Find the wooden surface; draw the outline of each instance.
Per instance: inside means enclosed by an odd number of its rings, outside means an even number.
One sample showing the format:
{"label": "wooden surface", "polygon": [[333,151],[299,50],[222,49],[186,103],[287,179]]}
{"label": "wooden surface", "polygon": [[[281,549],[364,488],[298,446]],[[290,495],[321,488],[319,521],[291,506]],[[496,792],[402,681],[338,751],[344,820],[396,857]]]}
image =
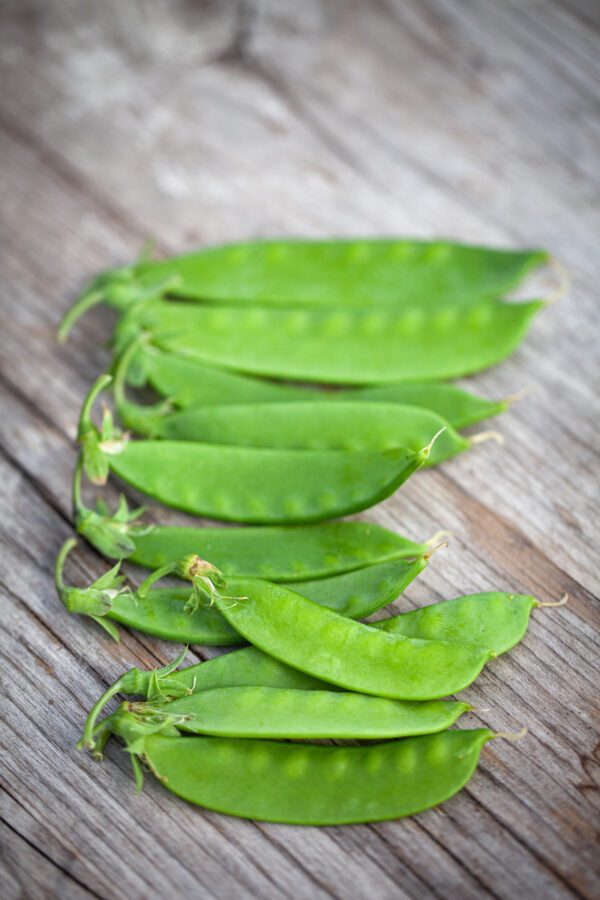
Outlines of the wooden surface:
{"label": "wooden surface", "polygon": [[[6,0],[1,6],[0,109],[2,304],[1,532],[2,652],[2,897],[17,897],[420,898],[600,896],[593,844],[598,828],[598,741],[596,713],[598,633],[598,365],[600,264],[598,254],[598,6],[590,0],[505,0],[263,3],[58,0]],[[473,387],[492,398],[533,386],[534,390],[497,423],[507,443],[483,445],[436,470],[420,474],[392,499],[364,515],[419,539],[445,527],[455,532],[450,546],[409,591],[400,608],[480,590],[502,589],[534,593],[546,601],[570,593],[568,607],[536,612],[523,644],[490,666],[466,695],[477,709],[468,723],[530,732],[520,743],[494,742],[466,790],[442,807],[409,820],[364,827],[301,829],[241,821],[187,807],[149,778],[142,794],[135,795],[128,759],[115,742],[101,765],[74,749],[87,709],[105,686],[130,665],[151,667],[171,659],[177,647],[127,632],[116,646],[93,623],[66,615],[52,589],[53,557],[71,529],[69,486],[75,455],[75,422],[84,392],[103,367],[112,315],[99,309],[85,319],[64,349],[54,343],[55,324],[86,280],[98,270],[134,259],[149,236],[163,253],[254,235],[440,235],[510,246],[545,245],[571,270],[569,295],[539,316],[524,347],[508,362],[472,380]],[[68,576],[82,582],[103,571],[104,562],[82,546]]]}

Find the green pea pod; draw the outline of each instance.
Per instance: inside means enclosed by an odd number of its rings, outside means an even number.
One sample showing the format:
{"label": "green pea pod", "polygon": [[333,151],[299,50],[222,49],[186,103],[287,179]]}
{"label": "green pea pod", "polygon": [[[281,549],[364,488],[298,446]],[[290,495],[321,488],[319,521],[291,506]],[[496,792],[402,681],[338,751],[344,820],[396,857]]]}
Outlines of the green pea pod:
{"label": "green pea pod", "polygon": [[[108,701],[119,692],[139,696],[154,702],[165,702],[197,692],[229,687],[258,686],[304,690],[333,690],[335,686],[295,669],[254,647],[250,646],[180,670],[177,668],[185,656],[185,652],[170,664],[158,670],[144,671],[134,668],[125,673],[99,698],[86,722],[83,743],[91,749],[95,744],[94,733],[96,719]],[[560,607],[568,601],[567,595],[557,602],[541,602],[530,596],[504,593],[485,593],[462,597],[407,612],[372,624],[373,628],[427,641],[438,640],[477,644],[497,655],[504,653],[520,641],[526,630],[532,608]]]}
{"label": "green pea pod", "polygon": [[200,550],[202,555],[215,561],[216,566],[227,574],[241,574],[276,581],[293,581],[322,578],[393,559],[411,559],[427,553],[435,541],[435,537],[425,543],[417,543],[375,524],[364,522],[335,522],[298,526],[230,527],[182,527],[139,524],[138,520],[144,509],[130,511],[123,495],[116,513],[111,514],[105,504],[99,501],[97,510],[89,509],[83,501],[81,487],[83,464],[81,457],[74,471],[73,486],[74,519],[77,531],[104,556],[118,559],[128,557],[137,564],[154,569]]}
{"label": "green pea pod", "polygon": [[414,814],[443,802],[456,793],[469,781],[476,767],[482,746],[496,735],[487,728],[468,731],[451,731],[366,747],[330,747],[259,741],[239,741],[218,738],[149,736],[143,743],[143,758],[170,791],[191,802],[220,812],[252,819],[294,824],[325,825],[347,824],[398,818]]}
{"label": "green pea pod", "polygon": [[408,405],[378,402],[365,403],[356,401],[333,399],[326,404],[320,401],[270,402],[190,408],[182,411],[171,412],[166,404],[150,407],[142,407],[128,400],[125,391],[126,372],[138,342],[134,341],[122,356],[117,366],[114,381],[114,394],[117,410],[124,426],[146,437],[267,448],[324,450],[333,449],[358,451],[383,450],[400,447],[417,452],[439,433],[426,465],[437,464],[469,448],[473,441],[459,435],[446,420],[428,410]]}
{"label": "green pea pod", "polygon": [[230,527],[198,527],[150,526],[145,533],[133,536],[134,549],[130,555],[131,561],[150,569],[155,569],[193,553],[198,553],[228,575],[245,575],[277,582],[290,582],[318,579],[355,570],[373,564],[398,559],[411,559],[426,554],[435,542],[435,538],[425,543],[416,543],[379,525],[367,522],[349,521],[296,526]]}
{"label": "green pea pod", "polygon": [[141,263],[138,270],[139,282],[147,287],[158,279],[177,278],[170,292],[175,296],[212,302],[244,302],[258,300],[276,305],[300,304],[317,305],[337,303],[348,305],[400,304],[409,302],[433,303],[442,296],[460,300],[472,295],[501,294],[511,289],[530,271],[548,260],[548,253],[538,250],[517,251],[464,245],[446,241],[352,239],[348,240],[278,240],[251,242],[206,249],[165,261]]}
{"label": "green pea pod", "polygon": [[[88,588],[82,589],[66,586],[63,581],[63,570],[66,558],[77,542],[71,538],[63,546],[57,558],[55,568],[55,583],[61,600],[70,612],[90,615],[116,637],[113,621],[160,638],[190,644],[225,646],[243,643],[243,639],[229,624],[216,607],[205,604],[198,606],[190,602],[190,588],[146,588],[143,595],[124,588],[122,577],[118,575],[118,565]],[[293,588],[313,600],[336,610],[342,615],[358,618],[365,617],[398,597],[427,565],[427,558],[421,557],[411,562],[398,560],[368,567],[357,571],[312,582],[297,582]],[[144,582],[151,585],[164,571],[160,570]]]}
{"label": "green pea pod", "polygon": [[251,819],[293,824],[333,825],[385,820],[411,815],[443,802],[460,790],[473,775],[483,744],[497,736],[490,729],[452,730],[365,746],[329,746],[260,740],[211,737],[179,737],[175,727],[161,719],[145,721],[123,705],[104,724],[105,732],[117,734],[124,740],[135,770],[138,789],[142,786],[141,759],[168,790],[188,801],[219,812]]}
{"label": "green pea pod", "polygon": [[[568,601],[566,596],[556,602],[541,602],[531,596],[503,593],[486,593],[462,597],[402,613],[391,618],[371,623],[373,628],[425,640],[456,641],[485,647],[498,656],[505,653],[519,642],[525,634],[532,608],[560,607]],[[309,687],[302,679],[309,679],[310,687],[322,688],[324,682],[291,668],[253,647],[247,647],[175,672],[178,661],[161,671],[157,677],[161,685],[161,695],[167,697],[176,696],[191,691],[230,686],[259,685],[275,687]],[[150,684],[156,673],[133,669],[124,676],[126,680],[120,691],[150,698]]]}
{"label": "green pea pod", "polygon": [[[417,700],[437,699],[462,690],[475,679],[487,661],[496,654],[475,644],[463,644],[440,640],[422,640],[389,633],[348,619],[305,598],[280,585],[242,578],[228,578],[218,585],[213,584],[212,599],[231,625],[253,645],[291,666],[328,682],[350,690],[396,699]],[[187,567],[191,577],[196,577],[206,564],[191,559]]]}
{"label": "green pea pod", "polygon": [[512,289],[531,270],[548,261],[548,254],[540,250],[509,250],[463,245],[447,241],[425,241],[389,239],[351,239],[347,240],[283,240],[257,241],[205,249],[163,261],[143,260],[132,266],[103,273],[95,279],[64,319],[58,335],[63,339],[79,316],[96,303],[103,302],[121,309],[148,297],[167,293],[173,296],[205,303],[261,303],[276,307],[289,306],[397,307],[410,304],[432,307],[444,300],[464,304],[472,297],[503,294]]}
{"label": "green pea pod", "polygon": [[473,440],[461,436],[444,420],[436,414],[418,407],[376,402],[331,401],[327,403],[310,401],[303,403],[260,403],[192,408],[177,412],[166,412],[161,415],[129,402],[118,402],[118,411],[125,426],[141,435],[173,441],[205,442],[224,445],[284,449],[378,451],[401,447],[417,452],[441,431],[425,465],[435,465],[471,447]]}
{"label": "green pea pod", "polygon": [[132,309],[119,323],[115,333],[116,347],[122,349],[141,331],[149,331],[158,347],[191,359],[250,374],[334,384],[368,384],[398,382],[425,382],[455,378],[485,369],[503,360],[519,346],[542,302],[507,303],[482,300],[467,307],[444,305],[436,309],[405,307],[401,311],[348,309],[275,309],[263,306],[226,306],[212,307],[165,301],[153,301]]}
{"label": "green pea pod", "polygon": [[434,639],[460,643],[473,642],[489,649],[496,655],[503,654],[521,640],[527,629],[531,609],[554,604],[541,603],[532,596],[494,592],[464,596],[427,606],[377,622],[375,626],[387,633],[428,640]]}
{"label": "green pea pod", "polygon": [[[544,605],[531,596],[489,592],[448,600],[369,624],[378,630],[413,638],[478,644],[499,656],[515,646],[526,633],[531,609]],[[112,619],[130,627],[170,640],[208,645],[227,646],[243,643],[243,639],[213,606],[202,607],[192,614],[182,612],[190,593],[184,587],[152,590],[148,605],[140,604],[133,606],[125,593],[114,600],[109,614]],[[363,619],[373,611],[372,607],[381,608],[401,594],[407,585],[383,577],[373,593],[357,593],[343,599],[336,596],[336,582],[348,576],[314,581],[314,587],[322,589],[312,591],[300,582],[286,586],[301,595],[352,619]],[[381,564],[350,574],[367,589],[377,574],[382,574],[390,564]],[[419,561],[411,564],[404,563],[407,579],[414,580]],[[388,591],[383,590],[386,583],[391,587]],[[163,623],[169,621],[169,630]],[[80,609],[71,611],[86,612]]]}
{"label": "green pea pod", "polygon": [[107,688],[94,705],[87,716],[80,745],[89,750],[98,750],[100,742],[96,722],[106,705],[118,694],[141,696],[155,703],[164,703],[200,691],[243,686],[258,686],[307,690],[337,690],[333,686],[284,664],[254,647],[246,647],[181,670],[177,668],[186,656],[187,648],[171,663],[157,670],[145,671],[135,667],[126,672]]}
{"label": "green pea pod", "polygon": [[342,691],[306,690],[246,686],[197,692],[158,707],[147,703],[128,706],[139,714],[171,721],[179,731],[225,737],[293,739],[364,739],[375,740],[431,733],[449,728],[471,706],[462,702],[434,700],[420,703],[390,700]]}
{"label": "green pea pod", "polygon": [[[143,372],[141,383],[148,383],[161,395],[169,399],[168,407],[220,406],[225,404],[291,402],[342,400],[370,402],[396,403],[424,408],[440,415],[458,430],[501,413],[509,407],[509,400],[489,401],[450,384],[430,383],[423,384],[401,383],[346,390],[332,391],[279,383],[220,369],[169,353],[165,353],[145,341],[141,347],[139,341],[133,359],[137,372]],[[140,383],[139,373],[133,380],[131,363],[126,370],[129,383]],[[163,415],[165,403],[156,406],[157,414]]]}
{"label": "green pea pod", "polygon": [[[134,487],[168,505],[196,515],[224,520],[260,524],[289,524],[324,520],[362,510],[388,497],[425,463],[438,435],[416,453],[402,449],[365,453],[330,450],[323,451],[270,449],[215,445],[190,442],[141,440],[126,443],[122,440],[104,444],[99,433],[96,437],[97,446],[107,454],[111,470]],[[87,438],[93,432],[88,411],[94,398],[107,384],[107,376],[102,376],[92,388],[84,405],[80,430]]]}
{"label": "green pea pod", "polygon": [[111,469],[118,476],[144,493],[170,506],[192,514],[227,521],[263,524],[314,522],[345,515],[365,509],[389,497],[425,462],[429,453],[428,447],[415,454],[394,450],[377,453],[351,453],[343,451],[316,451],[261,449],[167,441],[141,441],[130,442],[122,454],[110,458]]}

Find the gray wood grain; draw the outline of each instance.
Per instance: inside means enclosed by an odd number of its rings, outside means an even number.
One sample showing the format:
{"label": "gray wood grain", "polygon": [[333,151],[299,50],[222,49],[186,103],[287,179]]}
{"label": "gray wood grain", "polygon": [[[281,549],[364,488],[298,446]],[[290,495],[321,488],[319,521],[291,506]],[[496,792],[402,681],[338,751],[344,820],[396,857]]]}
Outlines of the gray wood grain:
{"label": "gray wood grain", "polygon": [[[3,897],[259,897],[263,898],[592,897],[600,893],[593,841],[598,825],[598,564],[599,335],[598,6],[581,0],[370,2],[242,2],[31,0],[0,5],[0,187],[2,326],[0,330],[0,589],[3,598],[0,799]],[[468,789],[442,807],[406,821],[343,828],[303,829],[244,822],[187,807],[150,780],[136,796],[126,756],[115,744],[101,766],[74,750],[86,710],[104,687],[131,664],[148,668],[173,658],[174,646],[126,631],[115,645],[91,623],[66,615],[53,591],[52,568],[57,548],[71,532],[69,485],[75,453],[75,427],[81,396],[106,363],[112,314],[98,309],[81,321],[65,348],[54,343],[55,324],[87,279],[101,268],[132,260],[150,237],[161,254],[250,236],[392,234],[441,235],[508,246],[545,245],[568,267],[573,282],[568,295],[541,314],[524,346],[511,360],[470,380],[482,394],[497,398],[532,385],[535,389],[497,423],[506,445],[487,444],[420,476],[364,517],[421,539],[444,527],[455,534],[396,608],[493,588],[531,592],[548,601],[570,593],[567,607],[535,611],[526,641],[490,666],[466,695],[475,708],[466,721],[505,730],[530,727],[523,742],[492,744]],[[103,570],[104,562],[81,545],[68,576],[83,582]],[[185,521],[185,517],[152,508],[153,521]]]}

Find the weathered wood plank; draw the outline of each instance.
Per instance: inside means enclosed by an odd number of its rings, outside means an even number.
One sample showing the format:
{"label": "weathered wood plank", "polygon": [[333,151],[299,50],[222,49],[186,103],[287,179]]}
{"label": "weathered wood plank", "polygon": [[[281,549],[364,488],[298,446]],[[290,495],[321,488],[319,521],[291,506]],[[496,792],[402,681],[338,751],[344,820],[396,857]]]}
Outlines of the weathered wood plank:
{"label": "weathered wood plank", "polygon": [[[15,827],[0,820],[0,879],[3,889],[3,897],[7,900],[16,900],[23,897],[41,900],[50,896],[63,897],[67,900],[79,900],[98,896],[72,879],[68,873],[48,859],[47,854],[43,852],[41,842],[34,844],[29,840],[23,838]],[[10,818],[18,818],[20,810],[9,809]]]}
{"label": "weathered wood plank", "polygon": [[[596,699],[599,589],[594,536],[600,515],[594,473],[598,446],[596,255],[597,35],[586,3],[412,3],[279,5],[158,3],[94,4],[87,0],[38,1],[1,8],[0,182],[2,289],[9,315],[0,332],[2,417],[0,487],[0,570],[6,609],[3,669],[10,670],[5,717],[8,722],[1,813],[10,826],[8,889],[68,896],[197,896],[423,897],[428,896],[593,896],[598,886],[589,827],[598,805]],[[410,605],[497,586],[555,599],[569,590],[568,607],[536,612],[524,644],[492,664],[467,694],[477,711],[469,719],[504,730],[528,724],[531,733],[520,745],[493,744],[469,789],[443,808],[405,822],[343,829],[295,829],[241,822],[187,808],[150,782],[141,796],[133,796],[127,760],[115,746],[102,767],[71,750],[87,707],[106,683],[131,664],[149,666],[172,658],[173,646],[126,632],[114,646],[91,624],[66,614],[53,594],[51,573],[55,551],[69,531],[68,485],[75,452],[73,440],[80,397],[109,358],[103,346],[112,316],[99,310],[82,322],[66,349],[53,344],[53,329],[68,301],[95,270],[132,259],[150,234],[162,252],[257,234],[450,233],[464,239],[548,246],[572,269],[573,288],[567,299],[545,312],[515,358],[472,381],[481,392],[500,397],[533,382],[540,387],[498,423],[508,442],[503,448],[488,445],[415,479],[397,496],[365,516],[420,538],[444,526],[456,535],[402,602]],[[84,582],[104,566],[82,547],[68,573]]]}

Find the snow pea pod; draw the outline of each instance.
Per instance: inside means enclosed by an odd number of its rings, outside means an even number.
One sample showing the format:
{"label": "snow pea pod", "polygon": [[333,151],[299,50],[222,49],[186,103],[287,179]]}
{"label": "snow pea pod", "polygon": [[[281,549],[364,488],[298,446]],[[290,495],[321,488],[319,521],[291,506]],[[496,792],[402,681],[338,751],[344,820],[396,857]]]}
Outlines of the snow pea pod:
{"label": "snow pea pod", "polygon": [[482,301],[463,308],[450,305],[433,310],[405,306],[401,311],[346,309],[308,310],[284,310],[252,305],[243,309],[233,306],[210,307],[157,300],[133,309],[119,322],[115,334],[117,348],[123,348],[141,330],[150,331],[157,346],[199,361],[250,374],[335,384],[365,384],[411,381],[423,382],[447,379],[477,372],[499,362],[518,347],[542,302],[512,303]]}
{"label": "snow pea pod", "polygon": [[364,388],[334,391],[284,384],[220,369],[170,353],[163,352],[151,345],[146,344],[137,351],[135,361],[139,374],[131,383],[148,383],[176,407],[205,406],[246,403],[303,402],[308,401],[349,400],[367,402],[399,403],[428,409],[444,418],[457,430],[504,412],[509,407],[509,400],[489,401],[450,384],[432,383],[419,384],[408,383],[381,385]]}
{"label": "snow pea pod", "polygon": [[422,702],[397,701],[348,692],[321,690],[304,690],[247,686],[196,692],[159,707],[141,703],[135,708],[159,716],[182,718],[176,725],[179,731],[225,737],[295,739],[366,739],[373,740],[433,733],[450,727],[471,706],[463,702],[437,700]]}
{"label": "snow pea pod", "polygon": [[249,686],[258,686],[307,690],[336,690],[336,687],[290,667],[252,646],[221,655],[181,670],[177,669],[187,654],[187,647],[172,663],[155,670],[147,671],[134,667],[123,674],[107,688],[95,703],[87,716],[80,745],[92,751],[97,748],[96,721],[109,701],[118,694],[141,696],[155,703],[162,703],[200,691],[208,691],[218,688]]}
{"label": "snow pea pod", "polygon": [[[67,556],[76,543],[75,539],[69,539],[58,554],[55,566],[55,583],[61,600],[70,612],[90,615],[115,637],[113,621],[160,638],[190,644],[225,646],[243,643],[244,639],[232,628],[216,607],[208,605],[190,605],[190,588],[148,588],[162,573],[163,569],[146,579],[144,594],[124,588],[118,565],[85,589],[66,586],[63,580],[63,570]],[[342,615],[358,618],[365,617],[398,597],[427,565],[427,558],[421,557],[411,562],[397,560],[368,567],[354,572],[310,582],[294,583],[294,589],[313,600],[336,610]]]}
{"label": "snow pea pod", "polygon": [[465,304],[473,296],[501,295],[512,289],[529,271],[549,260],[548,254],[540,250],[509,250],[463,245],[447,241],[426,241],[387,239],[314,240],[284,240],[280,239],[209,248],[163,261],[142,261],[134,265],[103,273],[95,279],[64,318],[59,334],[63,340],[79,316],[96,303],[103,302],[118,308],[124,308],[149,296],[165,294],[206,303],[244,304],[258,302],[275,307],[288,306],[398,307],[408,303],[431,307],[443,300]]}
{"label": "snow pea pod", "polygon": [[137,273],[140,284],[146,287],[166,278],[177,278],[169,292],[175,296],[212,302],[244,302],[258,300],[276,305],[300,304],[315,305],[338,303],[345,305],[401,304],[406,302],[433,303],[442,296],[459,300],[472,295],[501,294],[511,289],[530,271],[548,260],[548,254],[540,250],[511,250],[463,245],[446,241],[351,239],[347,240],[281,240],[259,241],[209,248],[164,261],[141,263]]}
{"label": "snow pea pod", "polygon": [[153,526],[145,533],[133,537],[135,547],[130,557],[131,561],[150,569],[155,569],[193,553],[198,553],[228,575],[245,575],[278,582],[290,582],[318,579],[355,570],[368,565],[395,559],[411,559],[425,554],[431,545],[427,543],[416,543],[377,524],[350,521],[297,526],[231,527],[193,527]]}
{"label": "snow pea pod", "polygon": [[330,825],[385,820],[413,814],[443,802],[462,788],[474,773],[483,744],[497,736],[490,729],[452,730],[366,746],[342,747],[247,739],[177,736],[177,730],[168,724],[143,722],[124,705],[106,721],[106,728],[124,740],[134,765],[138,790],[142,785],[141,759],[166,788],[189,802],[227,814],[259,820],[295,824]]}
{"label": "snow pea pod", "polygon": [[[186,651],[166,667],[152,671],[144,671],[134,668],[125,673],[101,696],[88,717],[84,731],[84,745],[93,748],[95,721],[107,702],[119,692],[162,702],[201,691],[224,687],[253,686],[277,687],[304,690],[334,690],[335,686],[289,666],[255,647],[250,646],[181,670],[177,668],[185,656]],[[499,656],[520,641],[526,630],[531,608],[562,607],[569,598],[565,595],[559,602],[541,602],[530,596],[501,593],[486,593],[462,597],[407,612],[372,624],[372,628],[426,640],[449,640],[486,647]]]}
{"label": "snow pea pod", "polygon": [[504,653],[520,641],[527,630],[530,613],[534,608],[552,605],[541,603],[533,596],[494,592],[489,592],[464,596],[427,606],[377,622],[375,626],[390,634],[401,634],[407,637],[462,642],[472,642],[492,650],[496,656]]}
{"label": "snow pea pod", "polygon": [[440,640],[427,641],[389,633],[348,619],[281,586],[255,579],[213,577],[206,563],[196,558],[188,560],[185,567],[191,580],[199,577],[212,583],[212,600],[234,628],[255,646],[291,666],[330,683],[355,691],[396,699],[419,700],[435,699],[460,691],[475,679],[487,661],[496,654],[475,644],[461,644]]}
{"label": "snow pea pod", "polygon": [[343,451],[284,450],[212,445],[173,441],[140,441],[131,442],[121,454],[110,458],[111,471],[134,487],[168,505],[196,515],[227,521],[263,524],[313,522],[345,515],[368,508],[393,494],[428,458],[427,447],[415,454],[394,450],[377,453],[350,453]]}
{"label": "snow pea pod", "polygon": [[436,535],[425,543],[416,543],[379,525],[366,522],[334,522],[297,526],[225,527],[183,527],[140,524],[138,520],[144,509],[130,510],[122,494],[116,512],[111,513],[103,501],[98,500],[96,509],[88,508],[83,500],[81,486],[83,463],[80,455],[73,477],[73,498],[74,518],[77,531],[104,556],[117,559],[128,558],[140,565],[154,569],[199,551],[227,574],[240,574],[276,581],[294,581],[320,578],[353,570],[375,563],[389,560],[414,558],[426,553],[436,541]]}
{"label": "snow pea pod", "polygon": [[[477,644],[500,656],[520,642],[527,630],[531,610],[544,605],[531,596],[500,593],[488,593],[461,597],[402,613],[386,619],[368,623],[374,628],[388,633],[426,640],[437,640]],[[125,594],[116,599],[107,615],[124,625],[169,640],[203,645],[232,646],[245,642],[214,606],[204,606],[185,614],[184,609],[190,592],[183,587],[151,590],[146,602],[132,603]],[[311,583],[294,583],[286,587],[351,619],[362,619],[391,602],[402,593],[423,567],[416,563],[405,565],[405,578],[384,577],[382,572],[389,564],[371,567],[352,573],[355,591],[358,586],[362,591],[343,595],[337,583],[348,577],[328,578]],[[374,582],[377,574],[383,576],[379,584]],[[365,592],[374,583],[374,594]],[[72,612],[86,612],[81,606]]]}
{"label": "snow pea pod", "polygon": [[121,356],[115,371],[113,390],[118,415],[125,427],[145,437],[257,447],[291,449],[336,449],[357,451],[380,450],[402,447],[417,452],[440,432],[426,464],[435,465],[469,448],[473,441],[459,435],[447,421],[431,411],[408,405],[373,401],[367,404],[346,399],[331,399],[325,405],[322,401],[266,402],[202,406],[171,412],[163,405],[141,406],[128,400],[125,391],[126,374],[132,358],[140,344],[135,339]]}
{"label": "snow pea pod", "polygon": [[95,428],[89,415],[94,399],[110,381],[110,376],[101,376],[90,391],[82,409],[79,431],[86,469],[92,481],[104,483],[109,468],[125,481],[168,505],[193,514],[222,520],[262,524],[289,524],[323,520],[362,510],[388,497],[426,462],[437,436],[417,453],[401,449],[364,453],[329,450],[323,451],[252,448],[172,441],[143,440],[128,442],[115,432],[106,412],[101,432]]}
{"label": "snow pea pod", "polygon": [[131,402],[117,400],[117,409],[124,426],[146,437],[253,447],[290,449],[371,451],[403,447],[416,453],[441,431],[440,436],[428,457],[426,465],[435,465],[470,448],[473,441],[458,434],[444,419],[428,410],[412,406],[378,402],[366,403],[346,401],[279,403],[258,403],[191,408],[158,416]]}

